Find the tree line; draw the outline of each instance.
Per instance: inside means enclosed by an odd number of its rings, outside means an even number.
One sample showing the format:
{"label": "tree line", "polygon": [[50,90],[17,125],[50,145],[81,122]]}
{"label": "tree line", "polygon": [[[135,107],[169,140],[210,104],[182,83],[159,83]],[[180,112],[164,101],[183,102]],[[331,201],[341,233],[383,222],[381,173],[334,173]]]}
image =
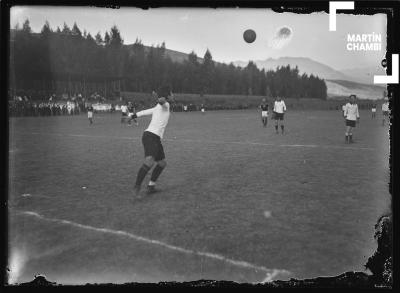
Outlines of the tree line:
{"label": "tree line", "polygon": [[71,29],[66,23],[62,28],[52,29],[47,21],[42,28],[40,33],[33,33],[28,18],[21,26],[17,25],[11,30],[10,65],[11,83],[16,89],[39,88],[45,90],[54,90],[58,82],[62,81],[86,83],[122,82],[117,90],[140,92],[150,92],[154,90],[161,84],[170,84],[174,92],[200,94],[249,95],[261,95],[269,97],[274,97],[278,95],[288,98],[306,98],[327,99],[327,89],[324,80],[312,75],[304,74],[300,75],[297,67],[284,66],[271,70],[259,69],[251,60],[245,68],[237,67],[233,63],[225,64],[214,61],[208,48],[203,57],[199,58],[196,53],[192,51],[184,62],[174,62],[167,53],[165,43],[150,47],[142,44],[141,40],[137,39],[133,45],[124,45],[124,41],[117,26],[114,26],[102,36],[99,31],[95,36],[80,29],[75,22]]}

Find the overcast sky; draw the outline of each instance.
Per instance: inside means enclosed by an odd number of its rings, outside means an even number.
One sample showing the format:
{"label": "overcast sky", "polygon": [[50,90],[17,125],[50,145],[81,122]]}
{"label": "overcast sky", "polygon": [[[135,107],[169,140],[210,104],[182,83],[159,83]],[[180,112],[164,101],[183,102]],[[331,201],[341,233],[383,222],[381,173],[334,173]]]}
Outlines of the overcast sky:
{"label": "overcast sky", "polygon": [[[276,13],[268,9],[245,9],[241,8],[233,9],[187,8],[161,8],[145,10],[133,8],[122,8],[118,9],[89,7],[33,6],[16,6],[11,9],[11,27],[18,23],[21,25],[28,18],[34,32],[39,32],[47,19],[54,30],[58,26],[62,29],[64,21],[71,29],[75,21],[79,28],[95,35],[98,31],[103,35],[115,24],[120,30],[125,44],[132,44],[138,37],[145,45],[160,44],[165,41],[167,48],[187,53],[193,50],[202,57],[208,47],[211,52],[214,60],[227,63],[234,61],[264,60],[268,58],[291,57],[307,57],[337,69],[353,68],[379,65],[385,54],[386,40],[386,15],[382,14],[371,16],[337,14],[337,31],[329,32],[328,14],[324,13],[303,14],[285,13]],[[360,52],[346,51],[347,33],[373,33],[382,33],[382,51]],[[278,30],[284,26],[289,27],[292,31],[291,37],[284,42],[276,42],[274,38]],[[249,44],[244,41],[242,35],[245,30],[251,28],[257,33],[256,42]]]}

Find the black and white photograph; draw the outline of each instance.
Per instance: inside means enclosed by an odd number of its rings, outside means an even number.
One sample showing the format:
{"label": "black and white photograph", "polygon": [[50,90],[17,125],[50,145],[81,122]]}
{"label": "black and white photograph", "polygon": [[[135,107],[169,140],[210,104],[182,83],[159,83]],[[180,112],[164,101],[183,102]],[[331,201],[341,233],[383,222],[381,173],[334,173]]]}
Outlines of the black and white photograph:
{"label": "black and white photograph", "polygon": [[158,284],[167,282],[212,284],[219,281],[270,287],[316,287],[393,288],[392,169],[393,100],[398,93],[399,73],[399,44],[393,32],[399,29],[399,2],[325,1],[268,6],[266,1],[252,7],[241,3],[189,6],[112,6],[41,4],[13,4],[11,0],[6,7],[9,17],[6,33],[7,90],[2,98],[7,111],[7,159],[5,205],[7,262],[5,283],[10,287],[24,284],[71,285],[100,284]]}

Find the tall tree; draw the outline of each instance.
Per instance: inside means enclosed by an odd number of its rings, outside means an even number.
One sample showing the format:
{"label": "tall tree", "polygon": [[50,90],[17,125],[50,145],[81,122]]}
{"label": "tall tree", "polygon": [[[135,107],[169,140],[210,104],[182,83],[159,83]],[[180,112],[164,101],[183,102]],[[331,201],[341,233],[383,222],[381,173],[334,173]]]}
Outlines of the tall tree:
{"label": "tall tree", "polygon": [[71,35],[72,31],[71,33],[71,30],[68,25],[64,22],[62,33],[65,35]]}
{"label": "tall tree", "polygon": [[101,35],[99,31],[95,36],[95,40],[97,45],[103,45],[103,40]]}
{"label": "tall tree", "polygon": [[203,63],[201,67],[201,94],[205,94],[209,92],[212,87],[213,76],[214,72],[214,62],[212,58],[211,52],[207,49],[203,58]]}
{"label": "tall tree", "polygon": [[104,43],[106,46],[110,44],[110,41],[111,39],[109,34],[106,30],[104,37]]}
{"label": "tall tree", "polygon": [[[120,34],[120,32],[116,25],[112,26],[114,27],[111,27],[109,38],[109,44],[112,46],[119,47],[123,45],[123,40]],[[106,40],[106,37],[105,38]]]}
{"label": "tall tree", "polygon": [[26,19],[23,24],[22,29],[23,32],[28,33],[32,33],[32,30],[30,26],[30,22],[29,19]]}
{"label": "tall tree", "polygon": [[51,30],[49,22],[48,23],[47,19],[44,25],[41,30],[41,36],[44,37],[48,37],[52,32],[52,30]]}
{"label": "tall tree", "polygon": [[71,32],[73,36],[74,35],[77,36],[82,37],[82,35],[81,31],[77,25],[76,22],[74,22],[73,27]]}

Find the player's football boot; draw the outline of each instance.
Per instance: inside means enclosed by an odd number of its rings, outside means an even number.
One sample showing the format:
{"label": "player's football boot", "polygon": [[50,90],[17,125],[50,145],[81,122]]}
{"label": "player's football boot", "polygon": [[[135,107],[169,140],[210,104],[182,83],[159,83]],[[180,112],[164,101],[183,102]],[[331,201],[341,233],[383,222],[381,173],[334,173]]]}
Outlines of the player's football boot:
{"label": "player's football boot", "polygon": [[158,192],[158,189],[155,188],[155,185],[148,185],[147,188],[147,193],[150,194]]}

